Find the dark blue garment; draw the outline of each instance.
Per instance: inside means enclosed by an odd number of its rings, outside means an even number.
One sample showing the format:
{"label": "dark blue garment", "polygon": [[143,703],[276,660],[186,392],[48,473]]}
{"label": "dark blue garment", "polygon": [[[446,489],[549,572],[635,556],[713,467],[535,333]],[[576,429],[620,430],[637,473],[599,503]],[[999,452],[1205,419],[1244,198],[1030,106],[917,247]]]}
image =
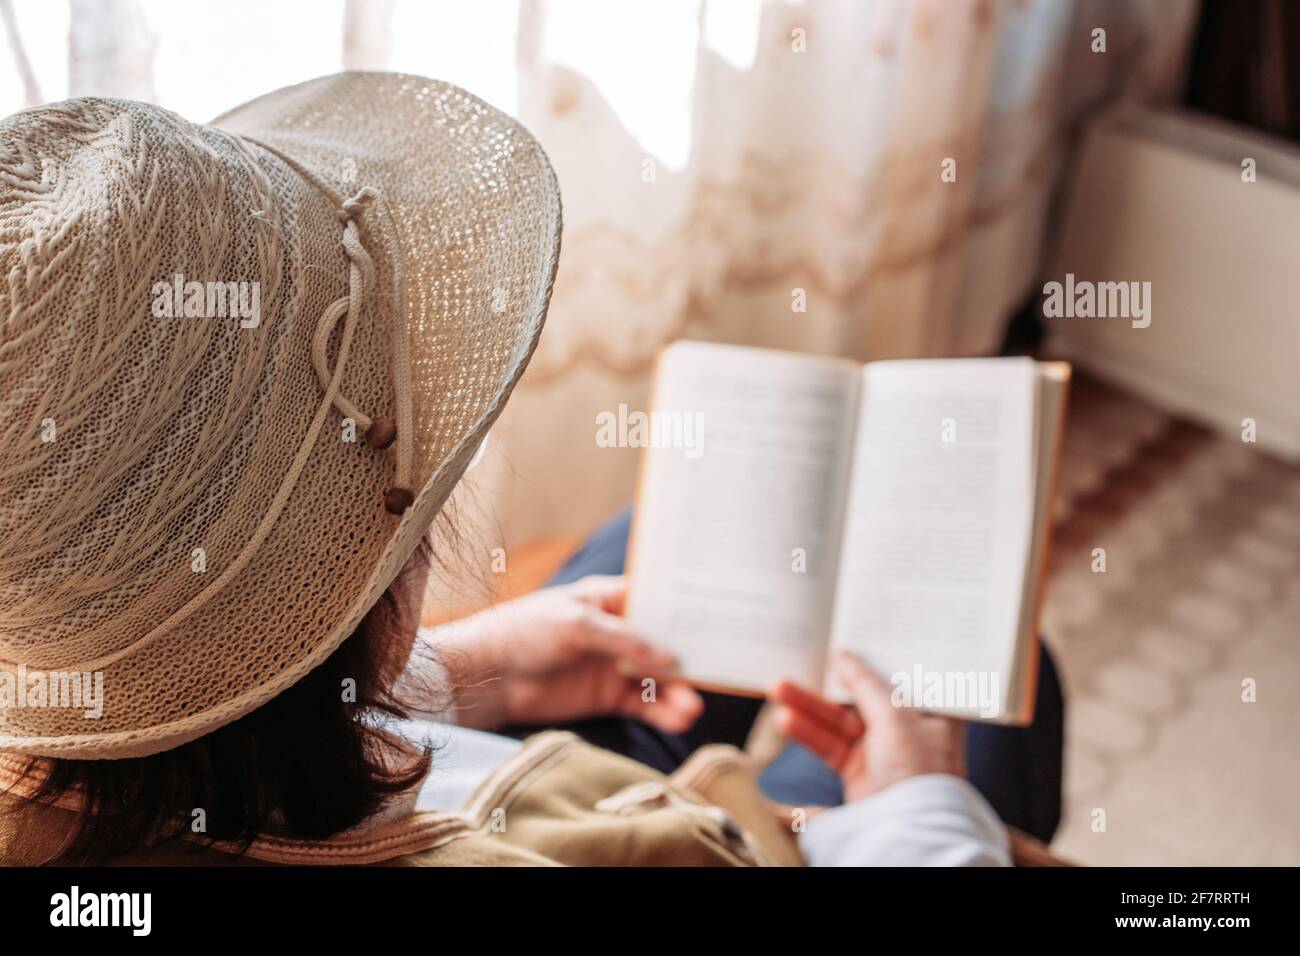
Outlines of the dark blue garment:
{"label": "dark blue garment", "polygon": [[[1049,842],[1060,820],[1063,761],[1064,700],[1054,663],[1044,646],[1041,658],[1034,723],[1030,727],[1017,728],[974,722],[968,725],[966,744],[967,773],[972,784],[983,794],[1005,823]],[[670,773],[701,745],[719,742],[742,746],[762,701],[705,692],[705,711],[697,725],[684,735],[671,735],[629,717],[603,717],[576,722],[565,727],[592,743],[633,758],[665,773]],[[833,770],[811,751],[792,743],[762,773],[759,784],[771,799],[795,806],[836,806],[843,802],[842,785]],[[564,584],[592,574],[622,574],[632,515],[627,509],[593,533],[548,584]],[[511,732],[521,736],[537,728],[514,728]]]}

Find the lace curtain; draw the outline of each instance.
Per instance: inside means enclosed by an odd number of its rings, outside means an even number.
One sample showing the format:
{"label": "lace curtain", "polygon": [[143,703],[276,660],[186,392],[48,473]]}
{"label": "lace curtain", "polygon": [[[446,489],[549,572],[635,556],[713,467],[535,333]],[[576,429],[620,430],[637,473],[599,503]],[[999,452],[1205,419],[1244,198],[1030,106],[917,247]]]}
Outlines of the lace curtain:
{"label": "lace curtain", "polygon": [[452,80],[517,116],[542,140],[558,172],[565,204],[564,249],[549,322],[537,356],[469,483],[470,509],[507,542],[587,530],[633,495],[637,451],[597,447],[595,421],[600,411],[646,406],[654,352],[667,341],[685,335],[860,358],[984,354],[999,348],[1007,318],[1035,286],[1054,192],[1077,122],[1088,109],[1120,95],[1164,100],[1176,96],[1196,4],[1191,0],[807,0],[458,0],[212,0],[0,0],[7,45],[0,52],[0,106],[9,110],[71,95],[112,95],[151,100],[200,120],[265,90],[345,67],[404,70]]}

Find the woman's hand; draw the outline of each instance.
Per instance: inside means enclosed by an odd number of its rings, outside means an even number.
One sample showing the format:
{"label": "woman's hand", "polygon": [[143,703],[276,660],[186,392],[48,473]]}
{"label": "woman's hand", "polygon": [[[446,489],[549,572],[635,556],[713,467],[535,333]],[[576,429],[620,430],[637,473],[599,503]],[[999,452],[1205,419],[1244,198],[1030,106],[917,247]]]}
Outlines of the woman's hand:
{"label": "woman's hand", "polygon": [[839,651],[832,663],[832,674],[852,694],[856,710],[844,707],[785,680],[772,689],[770,696],[779,706],[777,724],[785,733],[822,757],[842,777],[846,802],[861,800],[905,778],[934,773],[964,775],[963,726],[959,721],[892,704],[890,687],[855,655]]}
{"label": "woman's hand", "polygon": [[[568,585],[544,589],[437,628],[430,639],[457,692],[457,721],[463,726],[488,730],[512,724],[544,724],[614,714],[636,717],[667,732],[680,733],[690,728],[703,710],[702,699],[689,685],[673,678],[675,659],[637,635],[621,615],[626,588],[624,577],[592,576]],[[646,700],[645,678],[655,679],[653,700]]]}

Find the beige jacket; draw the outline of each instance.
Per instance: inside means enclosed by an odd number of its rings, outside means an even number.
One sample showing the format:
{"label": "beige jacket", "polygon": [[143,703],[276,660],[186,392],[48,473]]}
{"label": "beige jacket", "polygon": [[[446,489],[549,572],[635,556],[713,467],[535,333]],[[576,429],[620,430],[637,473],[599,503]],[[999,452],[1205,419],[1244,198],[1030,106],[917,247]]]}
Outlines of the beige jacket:
{"label": "beige jacket", "polygon": [[[717,745],[701,749],[669,778],[626,758],[585,744],[570,733],[553,732],[535,736],[481,784],[459,813],[421,812],[361,833],[343,835],[321,842],[262,837],[244,854],[177,841],[134,853],[117,861],[125,865],[391,865],[414,866],[499,865],[659,865],[710,866],[797,865],[801,862],[791,821],[779,817],[758,790],[747,757],[735,748]],[[18,759],[0,755],[0,865],[36,865],[49,858],[68,836],[77,816],[73,807],[40,805],[27,799],[32,784],[17,781]]]}

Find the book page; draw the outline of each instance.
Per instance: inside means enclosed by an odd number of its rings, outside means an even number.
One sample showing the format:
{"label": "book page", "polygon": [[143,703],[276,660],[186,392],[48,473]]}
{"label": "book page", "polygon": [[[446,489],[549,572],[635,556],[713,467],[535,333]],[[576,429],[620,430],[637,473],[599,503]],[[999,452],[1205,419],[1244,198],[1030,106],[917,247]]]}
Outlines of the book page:
{"label": "book page", "polygon": [[698,414],[703,438],[698,456],[673,447],[646,448],[631,545],[628,617],[646,636],[679,656],[683,675],[701,684],[758,692],[786,675],[817,684],[824,669],[846,487],[861,379],[859,366],[842,361],[731,346],[681,342],[666,349],[659,362],[653,407],[658,412]]}
{"label": "book page", "polygon": [[1032,721],[1038,669],[1038,621],[1055,501],[1056,482],[1071,369],[1067,362],[1041,362],[1037,364],[1038,376],[1036,423],[1034,507],[1020,621],[1017,655],[1013,668],[1013,693],[1008,702],[1010,713],[1019,723]]}
{"label": "book page", "polygon": [[[967,716],[1009,720],[1006,703],[1011,698],[1034,509],[1037,369],[1029,358],[881,362],[866,367],[831,643],[854,650],[915,705]],[[838,686],[826,688],[843,699]]]}

